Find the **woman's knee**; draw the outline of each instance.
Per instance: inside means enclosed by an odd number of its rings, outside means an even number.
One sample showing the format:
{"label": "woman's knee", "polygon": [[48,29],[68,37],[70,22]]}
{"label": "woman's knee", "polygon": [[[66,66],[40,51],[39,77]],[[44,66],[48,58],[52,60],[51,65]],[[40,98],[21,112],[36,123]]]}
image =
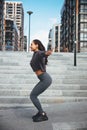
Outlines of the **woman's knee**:
{"label": "woman's knee", "polygon": [[30,99],[33,100],[34,96],[31,92],[30,95]]}
{"label": "woman's knee", "polygon": [[31,101],[35,100],[37,97],[38,96],[34,95],[31,91],[30,97]]}

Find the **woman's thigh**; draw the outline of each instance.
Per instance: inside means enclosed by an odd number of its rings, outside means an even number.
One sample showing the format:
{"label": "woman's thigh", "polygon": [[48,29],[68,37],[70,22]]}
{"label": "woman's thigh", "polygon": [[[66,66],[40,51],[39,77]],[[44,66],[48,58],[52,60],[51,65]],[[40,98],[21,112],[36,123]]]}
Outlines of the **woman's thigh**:
{"label": "woman's thigh", "polygon": [[37,95],[37,96],[43,92],[49,87],[47,83],[47,82],[40,81],[33,89],[31,93],[33,95]]}

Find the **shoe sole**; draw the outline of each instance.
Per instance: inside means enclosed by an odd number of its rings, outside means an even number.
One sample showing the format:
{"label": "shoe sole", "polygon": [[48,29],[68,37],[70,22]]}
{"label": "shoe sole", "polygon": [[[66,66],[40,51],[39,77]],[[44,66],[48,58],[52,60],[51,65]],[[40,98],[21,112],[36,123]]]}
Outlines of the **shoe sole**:
{"label": "shoe sole", "polygon": [[47,119],[49,118],[45,118],[41,120],[34,120],[33,118],[33,122],[41,122],[49,120]]}

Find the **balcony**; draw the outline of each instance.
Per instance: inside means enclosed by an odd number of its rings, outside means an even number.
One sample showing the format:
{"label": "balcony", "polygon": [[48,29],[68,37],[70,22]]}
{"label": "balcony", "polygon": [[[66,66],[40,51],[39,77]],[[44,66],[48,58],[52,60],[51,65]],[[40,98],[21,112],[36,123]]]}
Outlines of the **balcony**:
{"label": "balcony", "polygon": [[80,4],[87,4],[87,0],[80,0]]}

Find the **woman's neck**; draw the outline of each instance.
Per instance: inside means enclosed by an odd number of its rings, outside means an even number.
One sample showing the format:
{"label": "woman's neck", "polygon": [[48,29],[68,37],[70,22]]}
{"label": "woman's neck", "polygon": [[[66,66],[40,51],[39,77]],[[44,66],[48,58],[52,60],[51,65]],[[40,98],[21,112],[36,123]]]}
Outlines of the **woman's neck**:
{"label": "woman's neck", "polygon": [[37,49],[33,52],[35,52],[39,51],[39,49]]}

